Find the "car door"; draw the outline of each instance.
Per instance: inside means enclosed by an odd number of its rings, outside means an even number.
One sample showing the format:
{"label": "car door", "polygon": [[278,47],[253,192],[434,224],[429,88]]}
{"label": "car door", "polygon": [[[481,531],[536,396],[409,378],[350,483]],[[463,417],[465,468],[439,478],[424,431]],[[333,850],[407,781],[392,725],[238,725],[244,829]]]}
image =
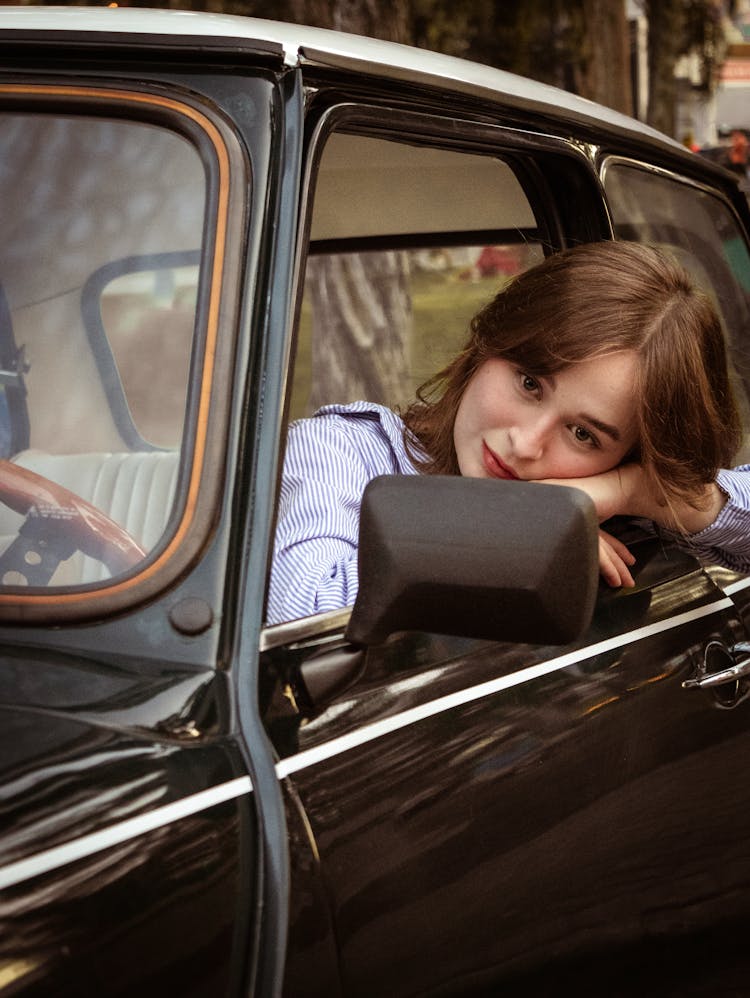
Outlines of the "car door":
{"label": "car door", "polygon": [[[0,196],[5,232],[0,252],[0,712],[0,989],[14,994],[73,995],[273,993],[275,953],[283,951],[286,918],[265,897],[283,898],[284,870],[270,862],[264,829],[271,824],[278,785],[262,780],[269,749],[237,689],[255,688],[245,671],[257,664],[258,597],[240,590],[240,578],[262,578],[269,503],[248,503],[238,459],[260,464],[256,409],[247,402],[248,353],[260,350],[276,313],[259,305],[253,329],[255,283],[278,282],[274,309],[289,307],[283,287],[292,254],[287,244],[263,235],[268,210],[271,229],[293,231],[299,157],[286,139],[285,155],[273,146],[270,120],[284,100],[269,69],[268,45],[262,75],[190,67],[190,42],[181,49],[180,67],[166,66],[146,23],[134,39],[95,16],[93,43],[83,13],[80,32],[57,34],[55,16],[42,32],[2,30],[6,58],[0,78]],[[295,74],[287,74],[291,137],[300,118]],[[286,208],[267,188],[291,171]],[[254,420],[250,443],[237,444],[245,419]],[[284,832],[271,841],[286,852]]]}
{"label": "car door", "polygon": [[[636,557],[634,590],[601,591],[589,633],[573,646],[502,643],[406,631],[364,648],[346,643],[347,610],[276,624],[263,632],[265,724],[278,754],[293,842],[290,941],[285,988],[288,995],[341,993],[360,996],[518,992],[546,994],[563,987],[610,995],[648,986],[652,992],[684,994],[736,981],[743,968],[741,936],[749,914],[750,812],[743,771],[750,740],[744,686],[735,682],[712,690],[689,683],[741,656],[748,634],[737,604],[745,582],[701,565],[693,555],[630,523],[616,525]],[[377,107],[321,114],[311,141],[310,182],[316,189],[310,226],[308,297],[302,301],[292,415],[306,415],[315,386],[316,351],[340,363],[358,348],[332,340],[330,320],[316,328],[314,290],[322,275],[348,266],[335,255],[405,251],[415,329],[410,389],[454,351],[477,301],[489,296],[508,275],[568,241],[612,236],[592,146],[453,118],[442,133],[438,120]]]}

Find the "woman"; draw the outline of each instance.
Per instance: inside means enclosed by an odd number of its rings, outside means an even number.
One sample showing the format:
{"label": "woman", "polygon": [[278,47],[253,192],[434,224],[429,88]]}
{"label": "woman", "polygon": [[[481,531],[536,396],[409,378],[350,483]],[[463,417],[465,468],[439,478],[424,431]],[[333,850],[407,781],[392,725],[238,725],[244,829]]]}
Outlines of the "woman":
{"label": "woman", "polygon": [[[683,269],[654,249],[635,243],[608,242],[581,246],[554,255],[516,278],[472,319],[468,344],[449,365],[423,386],[403,417],[382,406],[364,402],[328,407],[290,427],[283,478],[268,613],[270,623],[353,604],[357,589],[357,543],[359,506],[366,483],[380,474],[455,474],[575,485],[591,495],[601,522],[617,514],[648,518],[711,559],[743,570],[750,568],[750,490],[744,470],[718,472],[730,464],[740,442],[740,423],[730,387],[722,330],[714,308]],[[607,584],[631,586],[633,557],[621,542],[600,530],[600,570]]]}

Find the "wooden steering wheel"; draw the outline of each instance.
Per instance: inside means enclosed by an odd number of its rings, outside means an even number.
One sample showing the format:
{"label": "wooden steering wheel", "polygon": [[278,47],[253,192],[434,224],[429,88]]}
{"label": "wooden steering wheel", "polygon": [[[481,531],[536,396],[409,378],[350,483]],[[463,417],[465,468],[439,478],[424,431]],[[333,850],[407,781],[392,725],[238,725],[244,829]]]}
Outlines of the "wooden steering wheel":
{"label": "wooden steering wheel", "polygon": [[0,501],[26,518],[17,536],[0,557],[0,584],[42,586],[48,584],[58,565],[78,551],[104,564],[113,576],[132,568],[145,558],[146,553],[128,532],[90,503],[69,490],[30,470],[6,460],[0,459]]}

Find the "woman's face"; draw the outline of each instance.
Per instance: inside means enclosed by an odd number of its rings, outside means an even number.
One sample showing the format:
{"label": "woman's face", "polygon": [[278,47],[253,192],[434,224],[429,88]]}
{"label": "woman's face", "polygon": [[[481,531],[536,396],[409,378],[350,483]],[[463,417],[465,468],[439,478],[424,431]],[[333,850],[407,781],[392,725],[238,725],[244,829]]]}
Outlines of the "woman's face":
{"label": "woman's face", "polygon": [[595,475],[617,466],[636,443],[636,411],[634,387],[638,359],[633,351],[623,351],[574,364],[553,375],[535,376],[512,361],[496,358],[484,362],[470,381],[462,397],[454,425],[454,442],[461,475],[472,477],[535,480],[551,478],[579,478]]}

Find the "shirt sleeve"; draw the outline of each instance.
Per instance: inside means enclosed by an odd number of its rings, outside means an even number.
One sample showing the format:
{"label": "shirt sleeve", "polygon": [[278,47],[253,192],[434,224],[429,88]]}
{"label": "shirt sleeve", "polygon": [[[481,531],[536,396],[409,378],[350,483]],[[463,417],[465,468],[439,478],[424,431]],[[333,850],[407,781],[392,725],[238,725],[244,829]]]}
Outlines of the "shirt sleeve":
{"label": "shirt sleeve", "polygon": [[688,536],[684,543],[711,562],[740,572],[750,572],[750,465],[743,465],[733,470],[721,470],[717,477],[717,484],[727,496],[727,501],[716,520],[702,531]]}
{"label": "shirt sleeve", "polygon": [[267,623],[272,624],[354,604],[358,587],[357,556],[360,503],[364,490],[372,475],[362,455],[353,442],[345,420],[333,415],[301,420],[290,427],[285,456],[268,602]]}

